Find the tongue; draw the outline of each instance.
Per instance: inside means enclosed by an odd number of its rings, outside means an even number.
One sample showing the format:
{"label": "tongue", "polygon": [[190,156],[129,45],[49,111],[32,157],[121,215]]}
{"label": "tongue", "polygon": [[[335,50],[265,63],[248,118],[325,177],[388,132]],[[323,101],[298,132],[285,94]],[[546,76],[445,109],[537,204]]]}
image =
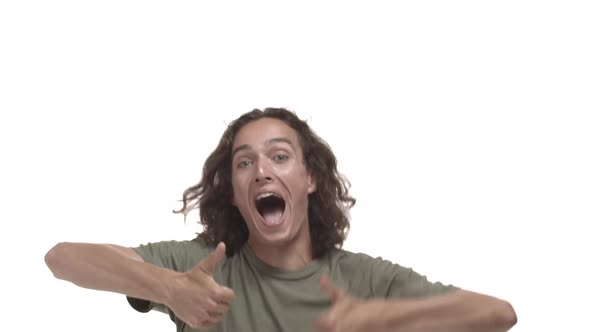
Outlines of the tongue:
{"label": "tongue", "polygon": [[272,207],[274,208],[264,208],[261,214],[263,218],[265,224],[270,226],[279,224],[281,220],[283,214],[283,210],[282,209],[277,207],[276,208]]}

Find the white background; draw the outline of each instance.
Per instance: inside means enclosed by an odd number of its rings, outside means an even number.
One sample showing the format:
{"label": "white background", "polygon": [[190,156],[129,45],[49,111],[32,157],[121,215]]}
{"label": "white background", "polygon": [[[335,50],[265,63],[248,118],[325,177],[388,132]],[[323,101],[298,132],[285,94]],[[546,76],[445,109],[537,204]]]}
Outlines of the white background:
{"label": "white background", "polygon": [[230,120],[256,107],[283,106],[294,110],[330,143],[358,201],[345,249],[381,256],[426,274],[429,278],[510,300],[519,315],[519,323],[512,331],[588,331],[589,232],[585,229],[590,219],[590,11],[584,1],[435,1],[353,4],[348,2],[283,4],[252,2],[205,5],[195,1],[91,1],[5,1],[0,4],[0,200],[2,283],[1,330],[94,331],[174,331],[166,315],[134,313],[122,295],[87,290],[53,278],[42,256],[59,241],[113,243],[130,246],[151,241],[192,238],[198,230],[195,213],[184,223],[181,215],[172,214],[185,188],[199,181],[201,166]]}

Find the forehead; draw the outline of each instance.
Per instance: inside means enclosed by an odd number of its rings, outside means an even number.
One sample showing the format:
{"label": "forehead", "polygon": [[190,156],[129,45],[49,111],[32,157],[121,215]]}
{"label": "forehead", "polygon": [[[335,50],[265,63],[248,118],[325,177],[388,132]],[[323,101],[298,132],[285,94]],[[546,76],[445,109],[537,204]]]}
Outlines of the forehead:
{"label": "forehead", "polygon": [[232,149],[244,145],[248,145],[251,147],[261,146],[274,141],[278,138],[284,138],[292,142],[293,147],[299,150],[300,148],[296,131],[284,122],[280,120],[272,118],[263,118],[250,122],[241,128],[236,135]]}

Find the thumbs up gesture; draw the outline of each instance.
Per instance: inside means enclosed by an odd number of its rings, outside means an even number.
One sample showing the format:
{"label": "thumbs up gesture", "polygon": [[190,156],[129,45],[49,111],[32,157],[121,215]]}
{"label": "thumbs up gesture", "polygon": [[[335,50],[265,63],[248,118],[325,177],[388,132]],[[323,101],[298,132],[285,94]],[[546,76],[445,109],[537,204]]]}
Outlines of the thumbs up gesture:
{"label": "thumbs up gesture", "polygon": [[316,332],[352,332],[379,331],[383,330],[383,321],[381,313],[383,310],[384,300],[374,300],[364,301],[356,298],[350,295],[345,291],[339,288],[324,274],[321,279],[321,288],[328,296],[332,303],[332,307],[315,321]]}
{"label": "thumbs up gesture", "polygon": [[213,326],[223,318],[235,296],[233,290],[216,283],[213,277],[214,272],[218,264],[223,258],[225,254],[225,244],[222,242],[217,246],[215,251],[210,254],[189,271],[175,275],[170,282],[170,290],[168,299],[166,305],[174,312],[177,317],[181,319],[193,328],[209,328]]}

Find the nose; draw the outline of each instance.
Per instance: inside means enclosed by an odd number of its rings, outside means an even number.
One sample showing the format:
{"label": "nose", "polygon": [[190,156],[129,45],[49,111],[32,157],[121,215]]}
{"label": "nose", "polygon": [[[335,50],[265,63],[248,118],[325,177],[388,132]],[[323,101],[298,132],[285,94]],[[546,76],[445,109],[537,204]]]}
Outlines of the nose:
{"label": "nose", "polygon": [[257,172],[255,181],[258,183],[263,182],[272,182],[274,178],[271,169],[270,165],[266,162],[262,160],[260,160],[257,166]]}

